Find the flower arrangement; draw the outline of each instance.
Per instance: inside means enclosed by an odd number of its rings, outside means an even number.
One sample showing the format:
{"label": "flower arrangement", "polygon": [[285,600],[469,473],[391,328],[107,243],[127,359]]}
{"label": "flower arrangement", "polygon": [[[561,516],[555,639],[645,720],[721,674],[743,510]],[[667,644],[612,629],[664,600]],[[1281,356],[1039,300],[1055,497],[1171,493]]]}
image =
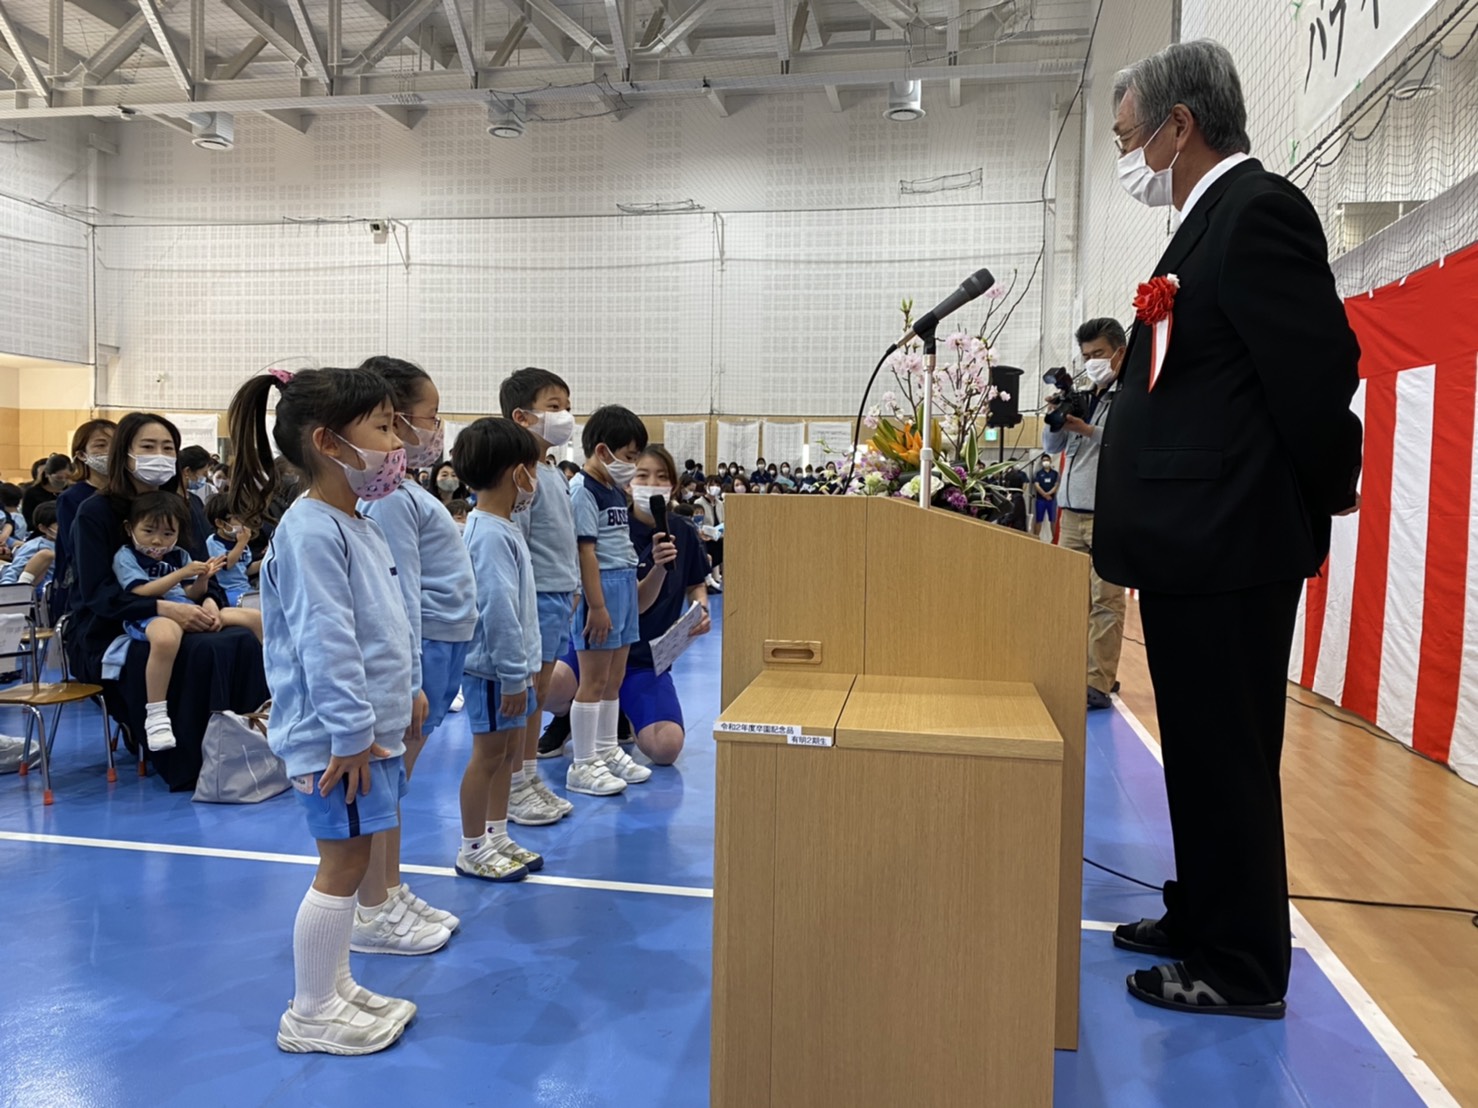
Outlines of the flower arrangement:
{"label": "flower arrangement", "polygon": [[[935,456],[933,505],[958,513],[993,519],[1009,502],[1012,491],[995,480],[1011,463],[984,463],[981,458],[981,429],[991,401],[1011,398],[992,383],[993,344],[1005,322],[991,323],[1010,289],[995,286],[985,294],[989,302],[986,318],[978,333],[958,332],[941,339],[932,382],[934,394],[931,446]],[[887,364],[895,384],[868,413],[863,425],[873,434],[860,453],[849,494],[917,499],[920,493],[923,405],[927,385],[922,342],[914,341],[893,354]],[[913,300],[904,300],[900,307],[906,328],[912,325]]]}

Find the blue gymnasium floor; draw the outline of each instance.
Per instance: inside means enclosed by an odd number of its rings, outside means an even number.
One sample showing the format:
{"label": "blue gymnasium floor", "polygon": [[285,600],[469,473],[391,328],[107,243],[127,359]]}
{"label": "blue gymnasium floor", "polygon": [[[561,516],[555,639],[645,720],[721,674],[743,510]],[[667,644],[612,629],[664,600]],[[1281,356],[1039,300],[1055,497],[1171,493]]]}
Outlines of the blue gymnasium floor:
{"label": "blue gymnasium floor", "polygon": [[[276,1023],[292,991],[290,926],[310,873],[312,848],[290,793],[254,809],[201,806],[137,776],[124,755],[116,787],[103,781],[94,708],[69,709],[56,748],[56,805],[42,810],[39,775],[0,777],[0,881],[7,911],[0,937],[0,1104],[20,1106],[297,1105],[699,1106],[707,1103],[714,772],[711,726],[718,704],[719,636],[716,632],[679,662],[678,685],[689,714],[690,746],[676,767],[610,801],[579,797],[574,815],[552,828],[519,829],[518,838],[548,857],[543,879],[517,886],[492,886],[450,876],[457,843],[456,791],[465,747],[465,716],[453,716],[428,746],[405,804],[405,858],[421,895],[463,916],[463,929],[441,953],[421,958],[352,956],[356,975],[372,989],[417,1000],[421,1013],[399,1044],[378,1056],[348,1059],[280,1054],[274,1046]],[[1117,951],[1091,922],[1083,931],[1081,1049],[1056,1055],[1057,1105],[1318,1106],[1396,1108],[1424,1103],[1304,949],[1296,950],[1289,1018],[1283,1023],[1181,1017],[1131,1002],[1122,981],[1142,960]],[[1124,717],[1114,712],[1090,717],[1087,814],[1089,856],[1154,881],[1170,872],[1168,822],[1156,763]],[[1084,888],[1084,921],[1120,921],[1155,912],[1156,895],[1089,869]],[[544,763],[547,773],[562,792],[564,762]]]}

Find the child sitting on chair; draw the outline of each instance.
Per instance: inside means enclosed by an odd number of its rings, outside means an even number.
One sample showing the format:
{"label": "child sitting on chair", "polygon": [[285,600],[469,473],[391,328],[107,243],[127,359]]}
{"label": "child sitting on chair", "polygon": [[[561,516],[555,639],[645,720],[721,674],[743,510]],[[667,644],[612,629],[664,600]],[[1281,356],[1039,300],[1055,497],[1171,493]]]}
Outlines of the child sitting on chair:
{"label": "child sitting on chair", "polygon": [[55,542],[58,526],[55,502],[45,502],[37,507],[34,514],[35,533],[15,550],[11,562],[0,568],[0,585],[35,583],[38,592],[52,579],[52,566],[55,555]]}
{"label": "child sitting on chair", "polygon": [[231,513],[229,498],[224,494],[218,493],[209,497],[205,505],[205,513],[214,531],[207,539],[207,551],[211,558],[224,563],[216,579],[226,594],[229,605],[233,608],[239,607],[241,597],[252,588],[247,571],[254,560],[248,544],[253,537],[252,532]]}
{"label": "child sitting on chair", "polygon": [[[130,542],[120,547],[113,561],[113,570],[121,586],[136,595],[180,603],[198,603],[205,597],[211,577],[219,572],[225,560],[195,561],[177,542],[190,524],[190,508],[178,493],[156,492],[134,498],[126,528]],[[151,644],[146,671],[146,742],[151,751],[169,750],[177,745],[167,711],[167,694],[182,635],[178,622],[159,616],[123,624],[129,637]],[[253,626],[248,616],[256,616],[254,633],[261,634],[259,613],[229,608],[218,613],[222,626]]]}

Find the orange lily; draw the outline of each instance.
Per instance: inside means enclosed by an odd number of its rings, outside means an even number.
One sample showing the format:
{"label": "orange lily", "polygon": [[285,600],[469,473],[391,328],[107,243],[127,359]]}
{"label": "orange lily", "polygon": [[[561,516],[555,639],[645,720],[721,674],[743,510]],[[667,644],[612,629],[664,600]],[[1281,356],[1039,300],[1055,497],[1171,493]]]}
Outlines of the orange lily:
{"label": "orange lily", "polygon": [[915,466],[919,464],[922,445],[922,433],[913,429],[913,424],[908,424],[900,435],[896,450],[898,458],[901,462]]}

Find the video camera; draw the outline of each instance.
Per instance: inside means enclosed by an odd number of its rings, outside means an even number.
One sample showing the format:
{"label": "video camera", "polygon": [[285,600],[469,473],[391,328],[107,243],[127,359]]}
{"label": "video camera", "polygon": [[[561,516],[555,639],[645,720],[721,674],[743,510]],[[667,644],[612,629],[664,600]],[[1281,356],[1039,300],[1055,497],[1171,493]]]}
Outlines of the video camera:
{"label": "video camera", "polygon": [[1090,398],[1087,393],[1075,390],[1073,376],[1064,366],[1050,368],[1043,376],[1044,382],[1056,391],[1045,399],[1050,406],[1043,416],[1044,423],[1053,432],[1060,432],[1070,415],[1086,422],[1090,411]]}

